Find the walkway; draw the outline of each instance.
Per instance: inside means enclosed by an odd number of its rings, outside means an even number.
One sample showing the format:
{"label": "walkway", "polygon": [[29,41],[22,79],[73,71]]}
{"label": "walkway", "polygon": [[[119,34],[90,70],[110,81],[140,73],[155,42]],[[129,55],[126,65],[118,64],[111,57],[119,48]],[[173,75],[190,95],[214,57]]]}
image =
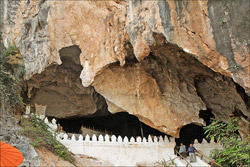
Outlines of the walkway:
{"label": "walkway", "polygon": [[[199,158],[201,157],[196,156],[196,160],[198,160],[194,163],[190,163],[190,161],[189,156],[186,158],[190,164],[194,167],[211,167],[209,164],[204,161]],[[179,158],[175,159],[175,162],[177,166],[178,167],[186,167],[187,163],[185,160],[180,160],[182,159]]]}

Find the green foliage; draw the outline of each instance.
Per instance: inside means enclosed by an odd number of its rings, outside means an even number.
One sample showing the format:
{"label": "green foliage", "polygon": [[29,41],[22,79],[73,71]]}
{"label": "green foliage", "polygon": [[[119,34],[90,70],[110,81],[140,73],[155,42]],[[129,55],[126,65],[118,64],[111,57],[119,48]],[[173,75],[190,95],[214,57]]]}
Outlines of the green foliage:
{"label": "green foliage", "polygon": [[174,159],[169,158],[171,159],[167,161],[164,159],[161,161],[159,161],[156,163],[164,167],[176,167],[176,162],[175,164]]}
{"label": "green foliage", "polygon": [[42,147],[46,148],[65,160],[69,161],[69,162],[73,163],[75,160],[71,153],[58,141],[56,140],[55,135],[52,134],[48,129],[48,125],[45,124],[44,121],[43,121],[39,119],[34,116],[29,117],[31,118],[24,118],[21,120],[21,124],[23,127],[23,131],[22,129],[21,134],[26,136],[30,138],[32,142],[31,144],[35,147],[38,148]]}
{"label": "green foliage", "polygon": [[219,121],[220,120],[213,119],[213,122],[209,125],[205,127],[204,126],[206,136],[211,139],[215,139],[224,147],[221,149],[214,149],[211,154],[210,156],[216,161],[224,167],[246,167],[250,166],[250,136],[242,140],[241,140],[239,135],[237,132],[238,128],[237,124],[238,120],[236,119],[230,119],[227,123]]}
{"label": "green foliage", "polygon": [[231,66],[230,65],[230,70],[233,72],[235,72],[239,70],[240,69],[240,65],[236,64]]}
{"label": "green foliage", "polygon": [[4,54],[5,56],[6,57],[10,55],[14,50],[17,50],[16,46],[11,46],[8,48],[7,49]]}
{"label": "green foliage", "polygon": [[223,25],[227,22],[225,18],[223,17],[220,22],[221,25]]}
{"label": "green foliage", "polygon": [[[0,101],[3,102],[9,102],[11,107],[15,107],[19,104],[22,104],[22,99],[20,95],[21,88],[20,75],[16,75],[19,74],[21,74],[20,69],[24,67],[21,65],[16,65],[16,62],[22,62],[22,57],[18,51],[15,46],[10,46],[5,52],[1,50],[0,61]],[[15,59],[17,57],[18,61],[16,61],[13,65],[8,63],[9,59],[10,60],[8,55],[11,55],[13,58],[12,52],[18,53],[16,57],[15,55]],[[12,69],[14,68],[15,70]]]}

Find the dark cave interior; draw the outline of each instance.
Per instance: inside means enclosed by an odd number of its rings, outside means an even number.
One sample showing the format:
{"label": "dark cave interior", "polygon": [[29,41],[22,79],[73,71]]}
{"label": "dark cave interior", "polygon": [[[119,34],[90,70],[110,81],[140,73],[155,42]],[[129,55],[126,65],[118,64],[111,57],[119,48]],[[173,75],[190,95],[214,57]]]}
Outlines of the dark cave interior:
{"label": "dark cave interior", "polygon": [[193,124],[188,124],[181,128],[180,134],[180,138],[177,138],[176,140],[176,144],[179,145],[181,144],[179,143],[182,143],[187,146],[189,146],[189,144],[193,143],[196,138],[200,144],[201,143],[203,139],[204,138],[205,138],[203,126],[201,126]]}
{"label": "dark cave interior", "polygon": [[[128,138],[140,136],[148,138],[148,135],[155,136],[160,136],[164,137],[166,134],[163,133],[139,121],[139,120],[136,116],[128,114],[127,112],[118,112],[120,113],[110,114],[106,116],[90,116],[79,118],[57,119],[57,123],[59,123],[67,133],[80,133],[81,126],[91,129],[102,132],[108,132],[109,134],[113,134],[117,136],[123,136],[121,137],[127,136]],[[193,124],[189,124],[181,128],[180,133],[180,137],[175,140],[178,146],[181,142],[187,146],[192,143],[193,143],[196,138],[201,144],[203,138],[210,142],[205,136],[203,126]],[[207,125],[209,125],[211,118],[215,118],[210,109],[206,110],[201,110],[199,116],[203,118]]]}
{"label": "dark cave interior", "polygon": [[[205,132],[203,128],[205,126],[201,126],[193,124],[188,124],[181,128],[180,133],[180,137],[175,140],[177,145],[181,145],[179,144],[182,143],[187,146],[188,146],[192,143],[193,143],[196,138],[200,144],[204,138],[206,140],[209,142],[209,141],[204,133]],[[201,110],[198,117],[203,118],[206,123],[206,125],[209,125],[212,117],[213,119],[214,117],[210,109],[206,109],[208,110]]]}
{"label": "dark cave interior", "polygon": [[143,137],[148,137],[148,135],[155,136],[160,136],[164,137],[166,135],[165,134],[139,121],[139,120],[136,116],[128,114],[127,112],[118,112],[120,113],[111,114],[107,116],[81,117],[83,118],[62,119],[57,119],[57,121],[63,128],[67,133],[79,133],[80,129],[82,126],[99,131],[104,132],[108,132],[117,136],[123,136],[121,137],[127,136],[128,138],[140,136]]}

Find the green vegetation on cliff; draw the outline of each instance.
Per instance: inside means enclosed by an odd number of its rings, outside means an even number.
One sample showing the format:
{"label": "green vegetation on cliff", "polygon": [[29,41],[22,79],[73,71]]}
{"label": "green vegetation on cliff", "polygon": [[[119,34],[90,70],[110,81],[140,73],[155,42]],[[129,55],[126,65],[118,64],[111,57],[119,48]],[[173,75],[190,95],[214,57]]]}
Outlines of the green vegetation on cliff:
{"label": "green vegetation on cliff", "polygon": [[23,131],[22,129],[21,134],[26,136],[31,139],[31,143],[34,147],[38,148],[42,147],[46,148],[54,153],[63,159],[72,163],[75,161],[75,160],[71,153],[58,141],[57,140],[55,136],[56,134],[53,135],[52,132],[50,132],[48,128],[49,128],[47,124],[44,123],[44,121],[39,119],[34,116],[30,116],[29,118],[24,118],[21,120],[21,124],[23,127]]}
{"label": "green vegetation on cliff", "polygon": [[[21,95],[22,85],[22,77],[24,70],[24,65],[23,58],[18,49],[14,46],[10,46],[9,48],[5,49],[1,42],[0,45],[0,51],[1,49],[0,56],[0,106],[4,105],[12,108],[15,114],[18,110],[22,112],[24,107]],[[51,151],[63,159],[68,161],[72,163],[74,162],[74,158],[70,152],[61,144],[56,140],[55,136],[48,130],[48,126],[42,120],[38,119],[34,116],[27,118],[21,118],[21,125],[23,128],[20,133],[27,137],[31,140],[31,144],[35,147],[44,147]]]}
{"label": "green vegetation on cliff", "polygon": [[22,98],[20,97],[21,85],[21,79],[20,79],[22,75],[24,66],[23,65],[23,59],[17,48],[14,46],[9,47],[7,50],[2,46],[1,45],[0,64],[0,99],[1,103],[6,103],[6,102],[13,108],[20,104],[22,105]]}
{"label": "green vegetation on cliff", "polygon": [[214,119],[212,123],[209,126],[205,127],[205,134],[206,132],[208,138],[213,139],[215,139],[222,144],[223,148],[221,149],[214,149],[210,156],[216,161],[224,167],[249,167],[250,165],[250,136],[242,140],[241,140],[240,136],[238,132],[237,119],[230,119],[227,123]]}

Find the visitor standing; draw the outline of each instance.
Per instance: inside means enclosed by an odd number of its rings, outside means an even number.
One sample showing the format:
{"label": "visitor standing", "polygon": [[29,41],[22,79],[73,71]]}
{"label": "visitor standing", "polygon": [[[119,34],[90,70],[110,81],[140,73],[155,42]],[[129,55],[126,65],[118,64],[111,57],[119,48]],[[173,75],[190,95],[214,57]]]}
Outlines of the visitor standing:
{"label": "visitor standing", "polygon": [[183,145],[183,143],[180,143],[179,153],[185,158],[186,158],[186,147],[187,146]]}
{"label": "visitor standing", "polygon": [[193,144],[190,144],[190,146],[187,151],[188,153],[189,151],[190,159],[190,163],[195,162],[196,162],[196,158],[195,153],[196,150],[193,146]]}

